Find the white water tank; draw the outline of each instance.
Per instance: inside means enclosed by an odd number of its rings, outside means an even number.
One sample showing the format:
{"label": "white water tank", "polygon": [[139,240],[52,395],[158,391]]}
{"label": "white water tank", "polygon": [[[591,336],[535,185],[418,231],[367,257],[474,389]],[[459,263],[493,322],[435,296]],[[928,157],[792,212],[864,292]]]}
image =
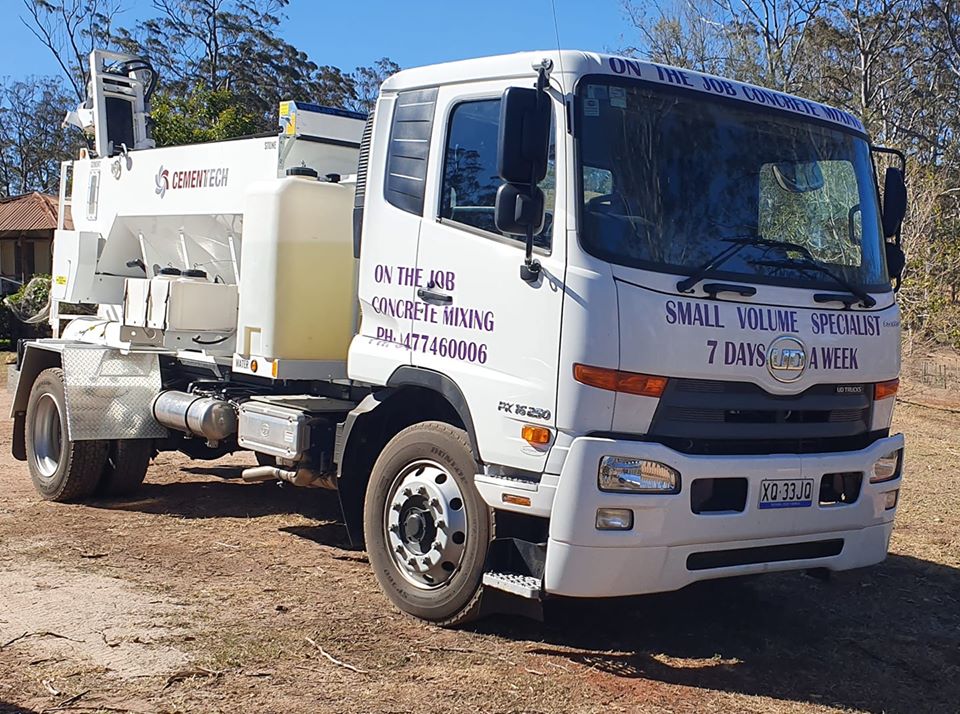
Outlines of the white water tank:
{"label": "white water tank", "polygon": [[345,362],[350,342],[354,334],[355,270],[352,242],[352,210],[355,184],[319,181],[315,178],[298,176],[253,183],[248,190],[243,222],[237,350],[243,356],[290,360],[313,360]]}

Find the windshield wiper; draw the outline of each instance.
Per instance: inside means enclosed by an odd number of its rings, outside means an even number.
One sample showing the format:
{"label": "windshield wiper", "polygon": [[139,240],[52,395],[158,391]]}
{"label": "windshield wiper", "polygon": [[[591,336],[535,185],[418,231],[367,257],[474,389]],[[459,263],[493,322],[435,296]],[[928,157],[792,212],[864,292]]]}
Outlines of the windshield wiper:
{"label": "windshield wiper", "polygon": [[760,236],[739,236],[719,239],[720,242],[731,244],[694,270],[690,276],[681,280],[677,283],[676,288],[679,292],[688,292],[710,272],[724,263],[735,255],[746,246],[757,246],[781,249],[785,251],[795,251],[799,252],[812,261],[812,256],[804,246],[791,242],[767,239]]}
{"label": "windshield wiper", "polygon": [[[793,269],[801,271],[815,271],[827,276],[850,293],[854,297],[858,298],[863,307],[868,308],[875,306],[877,301],[864,290],[827,267],[814,261],[813,259],[805,257],[801,260],[784,260],[780,261],[768,260],[751,261],[755,264],[770,267],[788,269]],[[837,301],[847,303],[843,300],[841,295],[831,296]]]}

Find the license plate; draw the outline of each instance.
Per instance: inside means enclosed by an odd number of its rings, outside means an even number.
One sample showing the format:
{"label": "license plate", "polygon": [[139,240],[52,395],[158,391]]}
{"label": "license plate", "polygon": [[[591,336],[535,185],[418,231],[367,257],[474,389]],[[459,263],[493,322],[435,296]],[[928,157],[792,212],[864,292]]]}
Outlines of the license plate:
{"label": "license plate", "polygon": [[761,481],[759,509],[806,507],[812,505],[813,479],[790,479],[780,480],[766,479]]}

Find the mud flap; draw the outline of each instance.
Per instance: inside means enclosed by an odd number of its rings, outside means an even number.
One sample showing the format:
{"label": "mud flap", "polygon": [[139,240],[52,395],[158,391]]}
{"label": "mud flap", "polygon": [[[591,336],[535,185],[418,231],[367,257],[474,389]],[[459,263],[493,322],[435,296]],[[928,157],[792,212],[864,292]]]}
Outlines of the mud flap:
{"label": "mud flap", "polygon": [[62,364],[64,372],[68,436],[71,441],[165,438],[169,432],[153,418],[151,411],[152,402],[161,389],[161,375],[158,355],[151,353],[122,353],[118,350],[94,346],[71,345],[62,349]]}

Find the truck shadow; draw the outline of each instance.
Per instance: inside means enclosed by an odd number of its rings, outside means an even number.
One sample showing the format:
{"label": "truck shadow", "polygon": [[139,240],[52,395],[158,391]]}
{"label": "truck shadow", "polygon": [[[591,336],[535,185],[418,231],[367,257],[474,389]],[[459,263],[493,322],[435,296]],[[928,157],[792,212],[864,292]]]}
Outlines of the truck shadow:
{"label": "truck shadow", "polygon": [[207,469],[202,474],[220,476],[216,479],[194,480],[181,480],[163,483],[152,483],[148,480],[132,497],[91,501],[88,506],[106,509],[138,512],[192,519],[257,517],[282,514],[297,514],[322,522],[340,520],[339,505],[336,492],[319,489],[303,489],[275,482],[259,483],[246,483],[232,477],[232,469],[226,469],[224,474],[212,473]]}
{"label": "truck shadow", "polygon": [[239,480],[244,466],[222,465],[206,465],[199,467],[181,467],[177,481],[152,482],[148,479],[132,497],[89,501],[87,506],[101,509],[136,512],[190,519],[242,518],[296,514],[316,522],[309,526],[284,526],[279,530],[316,543],[346,550],[358,550],[351,543],[342,519],[336,492],[322,489],[304,489],[278,482],[248,483]]}
{"label": "truck shadow", "polygon": [[477,630],[532,643],[528,652],[564,658],[591,668],[590,679],[603,688],[645,691],[642,680],[874,712],[956,712],[960,706],[960,570],[897,554],[877,568],[838,574],[826,583],[795,573],[697,584],[677,593],[612,600],[558,600],[548,603],[544,625],[503,618],[480,622]]}
{"label": "truck shadow", "polygon": [[37,714],[36,710],[26,708],[0,700],[0,714]]}

